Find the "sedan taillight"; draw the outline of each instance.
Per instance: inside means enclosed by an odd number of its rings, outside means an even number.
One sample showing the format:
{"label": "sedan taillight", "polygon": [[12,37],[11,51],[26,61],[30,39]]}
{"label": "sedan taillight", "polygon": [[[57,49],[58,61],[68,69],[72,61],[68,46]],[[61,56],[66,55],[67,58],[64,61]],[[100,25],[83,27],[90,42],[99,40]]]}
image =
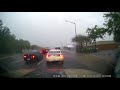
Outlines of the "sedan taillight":
{"label": "sedan taillight", "polygon": [[35,57],[33,54],[32,58],[34,59]]}
{"label": "sedan taillight", "polygon": [[60,55],[60,57],[64,55],[60,54],[58,54],[59,57]]}
{"label": "sedan taillight", "polygon": [[48,54],[48,58],[49,57],[52,55]]}
{"label": "sedan taillight", "polygon": [[50,57],[52,55],[48,54],[47,53],[46,57]]}
{"label": "sedan taillight", "polygon": [[63,55],[61,54],[59,54],[57,55],[63,58]]}
{"label": "sedan taillight", "polygon": [[24,60],[26,60],[27,56],[28,55],[24,54]]}
{"label": "sedan taillight", "polygon": [[26,56],[23,57],[26,58]]}
{"label": "sedan taillight", "polygon": [[61,54],[58,54],[58,56],[61,56]]}
{"label": "sedan taillight", "polygon": [[35,57],[35,55],[32,55],[31,58],[34,59]]}

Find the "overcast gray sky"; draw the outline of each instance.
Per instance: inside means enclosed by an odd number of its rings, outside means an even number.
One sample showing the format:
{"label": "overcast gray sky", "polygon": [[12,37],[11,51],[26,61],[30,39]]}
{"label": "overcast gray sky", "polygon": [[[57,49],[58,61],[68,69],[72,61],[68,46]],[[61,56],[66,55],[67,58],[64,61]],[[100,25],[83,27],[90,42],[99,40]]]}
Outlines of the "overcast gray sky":
{"label": "overcast gray sky", "polygon": [[[66,20],[71,21],[76,23],[77,27],[76,29],[78,34],[86,35],[86,33],[85,33],[88,27],[90,28],[95,26],[93,25],[103,26],[104,21],[103,14],[105,13],[101,12],[0,12],[0,19],[3,21],[4,25],[9,27],[12,34],[15,34],[18,39],[20,38],[25,40],[29,40],[31,44],[35,44],[41,46],[50,47],[61,46],[71,44],[71,40],[75,35],[75,28],[74,24],[67,22],[64,21]],[[105,40],[112,40],[112,36],[106,36]],[[101,40],[100,38],[99,40]]]}

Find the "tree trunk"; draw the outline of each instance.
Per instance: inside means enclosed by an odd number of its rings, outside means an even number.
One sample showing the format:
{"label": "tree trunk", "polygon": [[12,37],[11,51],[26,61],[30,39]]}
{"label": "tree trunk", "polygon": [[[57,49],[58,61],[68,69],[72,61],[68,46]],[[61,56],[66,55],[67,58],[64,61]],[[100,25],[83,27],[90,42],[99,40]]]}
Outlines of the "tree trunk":
{"label": "tree trunk", "polygon": [[94,39],[95,45],[95,53],[96,51],[96,39]]}
{"label": "tree trunk", "polygon": [[86,46],[85,50],[87,53],[87,43],[86,41]]}
{"label": "tree trunk", "polygon": [[83,43],[81,43],[81,52],[83,52]]}

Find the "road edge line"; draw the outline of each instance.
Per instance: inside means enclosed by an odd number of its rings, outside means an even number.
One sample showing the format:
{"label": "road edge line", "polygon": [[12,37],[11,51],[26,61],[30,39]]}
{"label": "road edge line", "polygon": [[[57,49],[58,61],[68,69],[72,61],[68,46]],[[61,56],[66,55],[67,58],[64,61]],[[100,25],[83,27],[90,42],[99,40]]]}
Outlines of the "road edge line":
{"label": "road edge line", "polygon": [[37,64],[37,65],[41,64],[44,60],[45,62],[45,59],[44,59]]}

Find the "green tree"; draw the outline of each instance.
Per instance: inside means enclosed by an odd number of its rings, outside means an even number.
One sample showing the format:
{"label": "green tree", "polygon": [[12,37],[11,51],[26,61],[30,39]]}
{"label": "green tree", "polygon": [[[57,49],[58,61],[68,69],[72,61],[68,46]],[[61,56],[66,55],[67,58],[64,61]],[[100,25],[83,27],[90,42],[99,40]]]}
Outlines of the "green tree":
{"label": "green tree", "polygon": [[29,41],[25,40],[24,43],[25,43],[25,47],[28,51],[30,49],[30,45],[31,46]]}
{"label": "green tree", "polygon": [[21,50],[21,52],[27,50],[25,49],[30,49],[30,42],[26,40],[20,39],[19,42],[20,46],[19,46]]}
{"label": "green tree", "polygon": [[34,50],[34,49],[39,50],[42,48],[43,47],[41,47],[37,45],[31,45],[31,49]]}
{"label": "green tree", "polygon": [[95,47],[96,50],[96,39],[99,38],[103,39],[103,38],[105,34],[105,29],[103,28],[101,28],[96,25],[92,28],[88,28],[86,32],[87,33],[89,38],[90,38],[92,43],[94,43]]}
{"label": "green tree", "polygon": [[29,41],[21,39],[20,40],[16,39],[16,37],[13,33],[12,35],[8,27],[7,26],[3,26],[3,23],[1,19],[0,21],[0,52],[1,54],[6,53],[22,53],[22,50],[29,49],[30,49],[31,46]]}
{"label": "green tree", "polygon": [[83,46],[85,43],[87,47],[87,43],[91,40],[86,36],[82,35],[77,35],[77,37],[73,37],[72,40],[72,42],[76,42],[77,43],[76,50],[78,52],[82,52],[83,48]]}
{"label": "green tree", "polygon": [[9,48],[8,49],[9,40],[11,37],[10,31],[8,27],[4,26],[3,27],[3,23],[1,19],[0,22],[0,53],[6,53]]}
{"label": "green tree", "polygon": [[109,35],[113,34],[113,37],[114,41],[119,42],[120,42],[120,12],[109,12],[104,14],[105,21],[104,26],[105,24],[105,30],[104,28],[105,33],[108,33]]}

